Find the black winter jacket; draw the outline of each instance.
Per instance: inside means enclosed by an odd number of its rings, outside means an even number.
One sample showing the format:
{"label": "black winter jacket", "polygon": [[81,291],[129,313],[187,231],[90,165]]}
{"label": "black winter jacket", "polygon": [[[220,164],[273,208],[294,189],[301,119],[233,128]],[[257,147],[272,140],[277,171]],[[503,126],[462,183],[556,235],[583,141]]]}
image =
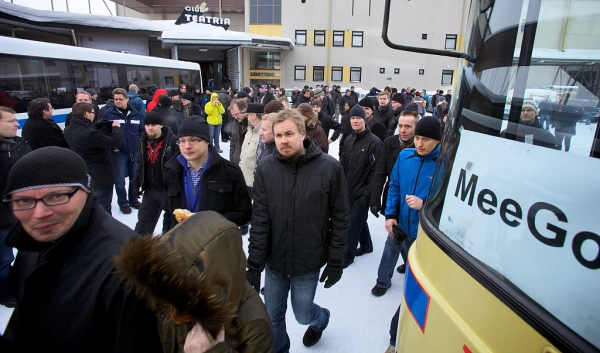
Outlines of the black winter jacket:
{"label": "black winter jacket", "polygon": [[[13,165],[22,157],[32,150],[25,139],[17,136],[10,139],[4,138],[0,138],[0,192],[3,193],[7,186],[7,181],[9,172]],[[9,228],[16,222],[16,218],[14,216],[7,203],[2,202],[0,206],[0,230]]]}
{"label": "black winter jacket", "polygon": [[[342,126],[330,116],[321,111],[318,115],[318,118],[325,133],[325,135],[333,141],[334,141],[339,137],[342,132]],[[329,137],[330,130],[334,130],[333,136]]]}
{"label": "black winter jacket", "polygon": [[27,140],[32,150],[48,146],[55,146],[69,148],[69,146],[64,137],[63,130],[51,119],[47,119],[39,117],[29,117],[23,126],[22,132],[21,136]]}
{"label": "black winter jacket", "polygon": [[394,111],[390,103],[384,107],[383,107],[381,111],[378,109],[381,107],[377,107],[374,111],[373,114],[375,118],[379,121],[387,128],[389,125],[394,116]]}
{"label": "black winter jacket", "polygon": [[354,133],[345,140],[341,160],[348,181],[350,200],[364,202],[367,206],[371,197],[370,184],[371,176],[375,173],[376,158],[380,155],[382,147],[382,142],[368,129],[358,133]]}
{"label": "black winter jacket", "polygon": [[377,159],[375,171],[371,177],[371,192],[370,205],[381,207],[381,214],[384,214],[387,202],[387,197],[389,186],[389,177],[401,151],[406,148],[414,148],[414,143],[412,139],[406,144],[402,144],[398,135],[393,135],[384,140],[382,149]]}
{"label": "black winter jacket", "polygon": [[99,130],[95,129],[91,121],[83,117],[74,117],[69,125],[65,130],[65,137],[69,143],[71,149],[82,157],[86,163],[89,175],[92,177],[93,184],[93,188],[108,188],[115,184],[115,174],[111,155],[109,151],[119,147],[121,143],[122,136],[120,127],[112,127],[112,131],[111,135],[106,135]]}
{"label": "black winter jacket", "polygon": [[88,197],[85,205],[77,220],[68,232],[55,243],[38,243],[26,233],[20,223],[14,226],[6,238],[6,244],[19,249],[10,278],[11,288],[18,302],[3,338],[11,348],[2,352],[162,352],[155,318],[145,305],[127,292],[115,270],[113,258],[128,238],[136,237],[133,231],[106,213],[92,192]]}
{"label": "black winter jacket", "polygon": [[[160,160],[163,182],[166,180],[165,172],[165,164],[172,159],[172,158],[180,153],[179,147],[176,143],[178,138],[171,130],[168,126],[163,126],[161,130],[161,140],[164,141],[160,152]],[[146,157],[147,151],[146,147],[148,140],[147,134],[144,134],[140,140],[137,147],[138,153],[138,165],[134,179],[132,182],[134,189],[139,190],[140,188],[144,191],[147,187],[146,173],[147,161]]]}
{"label": "black winter jacket", "polygon": [[325,263],[332,260],[341,263],[347,250],[347,240],[350,218],[350,211],[347,185],[342,166],[332,157],[322,152],[312,139],[304,139],[305,153],[290,160],[283,157],[277,152],[261,160],[256,170],[254,186],[252,190],[253,206],[248,255],[248,269],[262,271],[266,263],[275,272],[290,276],[301,276],[320,269]]}
{"label": "black winter jacket", "polygon": [[163,126],[168,126],[175,135],[178,135],[178,128],[183,118],[182,113],[178,112],[172,107],[163,107],[159,105],[155,105],[157,106],[151,111],[158,113],[162,117],[163,121]]}
{"label": "black winter jacket", "polygon": [[[239,226],[246,224],[251,219],[252,208],[250,196],[241,170],[238,166],[223,158],[210,147],[211,159],[211,164],[203,174],[200,183],[201,192],[198,211],[212,210],[222,214],[226,218]],[[178,160],[178,156],[174,156],[165,165],[165,181],[167,195],[166,206],[171,218],[171,228],[175,227],[178,223],[173,213],[176,208],[187,209],[183,180],[184,167]]]}

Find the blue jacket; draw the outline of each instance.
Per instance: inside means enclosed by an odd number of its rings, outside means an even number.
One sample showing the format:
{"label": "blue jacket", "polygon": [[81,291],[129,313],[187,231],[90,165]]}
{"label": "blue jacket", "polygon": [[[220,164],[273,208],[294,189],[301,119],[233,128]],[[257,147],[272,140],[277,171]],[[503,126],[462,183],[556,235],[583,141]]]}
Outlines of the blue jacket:
{"label": "blue jacket", "polygon": [[118,110],[116,106],[112,106],[103,113],[101,118],[106,119],[111,121],[116,120],[120,120],[120,126],[122,133],[122,139],[121,144],[119,147],[119,151],[125,153],[135,153],[137,150],[137,143],[145,132],[143,120],[137,111],[128,104],[129,111],[126,117],[122,112]]}
{"label": "blue jacket", "polygon": [[404,149],[400,154],[395,164],[390,177],[389,188],[385,214],[387,219],[397,219],[399,227],[411,237],[416,238],[418,229],[419,219],[419,210],[411,209],[408,205],[405,200],[406,195],[414,195],[425,201],[429,193],[436,162],[439,150],[439,143],[434,150],[428,154],[422,157],[418,155],[415,148]]}
{"label": "blue jacket", "polygon": [[135,109],[136,110],[137,110],[141,118],[145,117],[146,113],[146,106],[142,99],[134,92],[130,91],[127,92],[129,99],[129,105]]}

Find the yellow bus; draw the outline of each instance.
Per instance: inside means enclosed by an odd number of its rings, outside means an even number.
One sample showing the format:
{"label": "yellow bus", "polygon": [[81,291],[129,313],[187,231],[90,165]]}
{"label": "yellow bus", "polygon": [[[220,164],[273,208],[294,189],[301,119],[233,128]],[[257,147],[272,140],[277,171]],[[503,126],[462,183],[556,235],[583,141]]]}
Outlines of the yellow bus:
{"label": "yellow bus", "polygon": [[[598,121],[600,66],[600,1],[576,0],[472,0],[462,53],[395,45],[387,35],[390,20],[402,12],[402,2],[386,1],[383,37],[388,46],[402,50],[462,58],[429,197],[420,215],[420,227],[417,240],[409,252],[396,348],[400,352],[600,352],[600,137]],[[570,86],[568,91],[559,89],[552,99],[532,99],[527,92]],[[521,115],[523,105],[535,106],[536,123],[527,125]]]}

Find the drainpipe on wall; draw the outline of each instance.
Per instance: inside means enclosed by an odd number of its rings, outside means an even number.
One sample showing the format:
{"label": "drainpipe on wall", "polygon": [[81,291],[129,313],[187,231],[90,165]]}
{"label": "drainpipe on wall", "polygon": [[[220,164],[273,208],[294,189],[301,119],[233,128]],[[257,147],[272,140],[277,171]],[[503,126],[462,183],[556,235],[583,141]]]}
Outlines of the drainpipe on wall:
{"label": "drainpipe on wall", "polygon": [[[329,7],[329,14],[327,28],[327,33],[331,33],[331,40],[330,44],[327,48],[327,52],[326,67],[330,69],[331,71],[330,62],[330,56],[331,48],[333,44],[333,32],[331,31],[332,15],[332,1],[334,0],[329,0],[328,9]],[[329,77],[324,77],[324,85],[327,81],[327,85],[329,85]],[[324,70],[324,75],[327,70]],[[313,69],[314,71],[314,67],[313,65]]]}

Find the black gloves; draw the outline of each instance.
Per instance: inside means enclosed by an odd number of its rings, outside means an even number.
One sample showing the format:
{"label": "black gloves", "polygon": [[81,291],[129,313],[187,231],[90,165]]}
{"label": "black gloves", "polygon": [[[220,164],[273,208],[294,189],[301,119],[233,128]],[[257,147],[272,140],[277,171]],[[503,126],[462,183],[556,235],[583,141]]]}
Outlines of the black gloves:
{"label": "black gloves", "polygon": [[356,201],[357,204],[362,207],[368,207],[369,203],[370,200],[368,196],[364,195],[357,200]]}
{"label": "black gloves", "polygon": [[381,207],[376,205],[372,205],[371,207],[370,205],[370,210],[373,215],[377,218],[379,218],[379,213],[381,209]]}
{"label": "black gloves", "polygon": [[131,185],[132,187],[132,193],[135,198],[135,199],[139,199],[142,193],[140,190],[140,186],[138,184],[134,178],[134,180]]}
{"label": "black gloves", "polygon": [[259,271],[258,270],[254,270],[248,269],[246,272],[246,279],[250,284],[257,292],[258,293],[260,293],[260,285],[261,275]]}
{"label": "black gloves", "polygon": [[339,281],[341,279],[343,271],[342,260],[337,260],[333,259],[328,262],[320,278],[319,282],[325,282],[324,288],[329,288]]}

